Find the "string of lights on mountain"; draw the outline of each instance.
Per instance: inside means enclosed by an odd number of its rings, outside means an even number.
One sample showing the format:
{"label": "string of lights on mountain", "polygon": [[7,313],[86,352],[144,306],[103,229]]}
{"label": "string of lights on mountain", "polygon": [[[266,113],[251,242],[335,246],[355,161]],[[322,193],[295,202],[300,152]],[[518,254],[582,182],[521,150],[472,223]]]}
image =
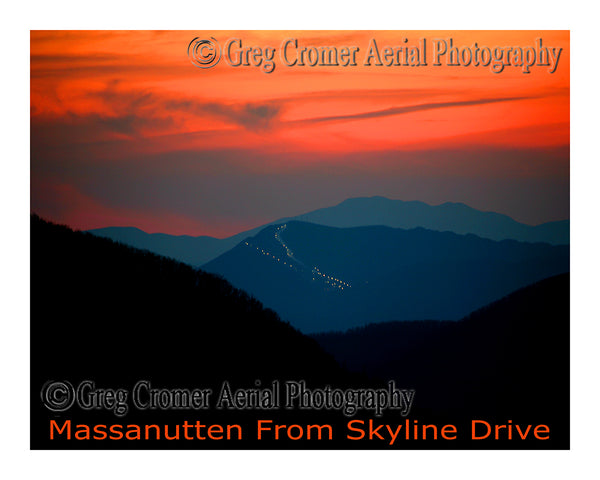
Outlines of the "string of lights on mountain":
{"label": "string of lights on mountain", "polygon": [[[282,259],[276,255],[260,247],[254,245],[248,241],[244,241],[244,245],[254,249],[260,254],[265,256],[277,262],[298,272],[299,268],[306,267],[303,262],[294,256],[293,252],[281,237],[281,232],[287,228],[287,224],[283,224],[276,228],[274,236],[276,240],[286,251],[287,259]],[[351,287],[351,284],[338,278],[334,275],[332,275],[322,272],[318,266],[311,267],[312,281],[322,281],[326,286],[343,290]],[[295,266],[292,262],[296,262]]]}

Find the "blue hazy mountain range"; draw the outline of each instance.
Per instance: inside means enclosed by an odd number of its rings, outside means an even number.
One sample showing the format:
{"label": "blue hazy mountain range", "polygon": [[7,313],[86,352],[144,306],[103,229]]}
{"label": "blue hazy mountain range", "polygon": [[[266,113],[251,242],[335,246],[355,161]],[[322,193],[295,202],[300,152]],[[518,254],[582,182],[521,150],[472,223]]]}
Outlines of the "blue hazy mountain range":
{"label": "blue hazy mountain range", "polygon": [[569,271],[569,246],[508,240],[496,241],[469,234],[435,231],[422,228],[404,229],[381,226],[338,228],[297,221],[290,221],[268,227],[201,267],[210,272],[222,275],[235,286],[248,292],[304,333],[346,329],[370,323],[400,320],[457,320],[471,312],[522,287],[551,276]]}
{"label": "blue hazy mountain range", "polygon": [[462,234],[471,234],[494,240],[512,239],[527,242],[544,242],[554,245],[569,245],[569,220],[544,223],[536,226],[527,225],[516,221],[508,216],[497,213],[480,211],[461,203],[446,203],[434,206],[418,201],[391,200],[383,197],[349,198],[335,206],[320,209],[294,217],[280,219],[265,225],[222,239],[206,236],[179,236],[162,233],[149,234],[133,227],[112,227],[90,230],[91,233],[172,258],[197,267],[209,262],[234,247],[244,239],[258,234],[261,230],[270,225],[281,224],[294,220],[341,228],[381,225],[396,228],[412,229],[420,227],[436,231],[446,231]]}

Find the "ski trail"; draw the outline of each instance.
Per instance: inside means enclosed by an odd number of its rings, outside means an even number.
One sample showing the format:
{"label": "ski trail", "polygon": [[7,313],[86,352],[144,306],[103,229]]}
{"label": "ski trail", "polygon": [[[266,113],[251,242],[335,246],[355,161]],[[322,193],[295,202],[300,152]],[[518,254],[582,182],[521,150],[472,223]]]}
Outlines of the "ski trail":
{"label": "ski trail", "polygon": [[[305,263],[298,259],[293,252],[281,237],[281,232],[287,228],[287,224],[282,224],[275,229],[275,239],[284,249],[287,256],[282,259],[270,252],[250,243],[249,241],[244,241],[244,244],[249,247],[256,249],[258,253],[266,256],[277,262],[282,264],[287,267],[293,268],[296,271],[300,272],[309,270]],[[316,265],[310,268],[313,282],[317,280],[322,281],[331,287],[343,290],[346,288],[351,288],[351,284],[338,278],[333,275],[329,275],[321,271]],[[303,268],[298,268],[292,264],[292,261]]]}
{"label": "ski trail", "polygon": [[281,237],[281,232],[287,228],[287,224],[283,224],[276,228],[275,233],[275,238],[280,244],[285,249],[287,257],[288,257],[296,262],[306,268],[306,265],[302,261],[295,257],[293,252],[286,244]]}

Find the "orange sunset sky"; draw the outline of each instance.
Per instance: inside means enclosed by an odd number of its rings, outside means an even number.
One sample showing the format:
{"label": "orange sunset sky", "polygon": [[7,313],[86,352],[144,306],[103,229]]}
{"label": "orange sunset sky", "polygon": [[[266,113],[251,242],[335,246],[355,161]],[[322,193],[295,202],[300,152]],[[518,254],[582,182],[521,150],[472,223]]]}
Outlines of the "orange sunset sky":
{"label": "orange sunset sky", "polygon": [[[349,197],[378,195],[437,204],[448,201],[463,202],[477,209],[497,211],[529,224],[569,218],[569,103],[570,75],[569,32],[560,31],[401,31],[201,32],[31,31],[31,209],[43,217],[81,229],[115,226],[134,226],[149,232],[197,235],[228,236],[279,218],[339,203]],[[455,46],[532,46],[542,37],[544,46],[563,48],[556,71],[550,74],[547,67],[533,67],[529,75],[512,66],[497,75],[487,67],[432,67],[382,67],[361,65],[372,37],[380,46],[417,45],[419,40],[452,39]],[[266,75],[260,67],[230,67],[223,58],[213,69],[197,69],[187,57],[187,46],[194,37],[208,38],[212,36],[223,46],[229,38],[241,38],[244,46],[278,47],[289,36],[305,46],[359,46],[358,67],[285,67],[276,52],[276,71]]]}

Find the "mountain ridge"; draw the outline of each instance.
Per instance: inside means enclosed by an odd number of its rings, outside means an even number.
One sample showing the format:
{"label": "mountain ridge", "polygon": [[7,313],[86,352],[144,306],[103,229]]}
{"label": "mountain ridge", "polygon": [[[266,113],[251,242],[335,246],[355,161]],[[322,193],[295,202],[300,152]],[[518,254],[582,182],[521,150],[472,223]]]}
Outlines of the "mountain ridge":
{"label": "mountain ridge", "polygon": [[547,222],[537,225],[528,225],[517,221],[506,215],[495,212],[480,211],[460,202],[446,202],[439,205],[432,205],[416,200],[411,201],[395,200],[380,196],[349,198],[331,207],[325,207],[291,217],[285,217],[252,229],[221,239],[208,236],[172,235],[164,233],[147,233],[136,227],[110,227],[88,230],[92,234],[104,237],[169,257],[197,267],[209,262],[234,247],[246,238],[254,236],[266,227],[297,220],[333,227],[345,228],[380,225],[396,228],[414,228],[421,227],[436,231],[449,231],[461,234],[471,233],[480,237],[495,240],[511,239],[530,242],[545,242],[554,245],[564,245],[569,243],[569,220]]}
{"label": "mountain ridge", "polygon": [[339,228],[297,221],[292,221],[282,225],[265,227],[258,235],[248,238],[229,251],[206,264],[201,268],[225,277],[236,286],[249,292],[303,332],[315,332],[359,325],[369,321],[388,321],[400,319],[424,319],[457,320],[470,311],[497,299],[515,289],[544,278],[569,270],[569,246],[553,246],[546,243],[531,243],[512,240],[494,241],[473,235],[434,231],[422,228],[406,229],[378,226]]}
{"label": "mountain ridge", "polygon": [[530,284],[472,312],[455,323],[436,320],[376,323],[342,332],[328,332],[312,335],[326,351],[349,370],[384,379],[394,379],[418,391],[419,402],[416,408],[423,411],[445,409],[454,417],[462,415],[469,420],[482,414],[514,419],[525,418],[549,425],[555,436],[568,445],[569,431],[569,298],[570,274],[561,274]]}

